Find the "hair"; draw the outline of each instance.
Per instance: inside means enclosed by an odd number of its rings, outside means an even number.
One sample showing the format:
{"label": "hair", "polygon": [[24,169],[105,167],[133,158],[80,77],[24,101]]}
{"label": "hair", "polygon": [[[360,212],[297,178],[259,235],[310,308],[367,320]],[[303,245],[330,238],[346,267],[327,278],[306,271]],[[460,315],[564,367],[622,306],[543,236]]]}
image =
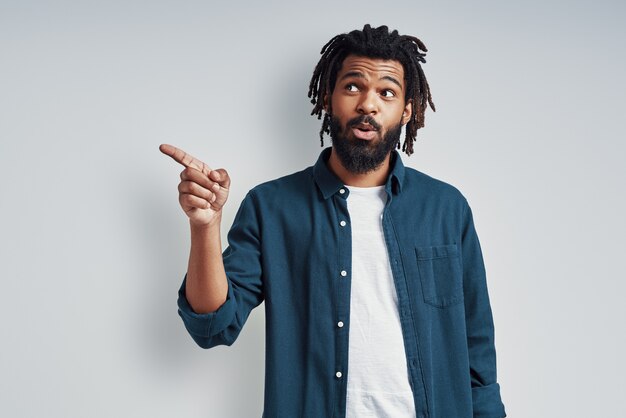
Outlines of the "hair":
{"label": "hair", "polygon": [[[405,86],[405,103],[410,100],[412,104],[412,113],[406,127],[406,133],[402,149],[409,157],[413,152],[413,145],[419,128],[424,127],[424,114],[428,104],[435,111],[428,83],[420,64],[426,62],[425,58],[426,47],[418,38],[406,35],[399,35],[397,29],[390,33],[387,26],[373,28],[367,23],[362,30],[354,30],[349,33],[337,35],[322,47],[320,60],[314,70],[309,87],[308,95],[314,107],[310,115],[316,115],[320,119],[324,116],[320,133],[320,139],[322,147],[324,133],[330,133],[330,123],[332,111],[330,104],[330,98],[335,86],[337,73],[346,57],[352,55],[389,60],[398,60],[402,65],[404,70]],[[325,97],[327,101],[327,111],[325,107]],[[400,142],[396,147],[400,148]]]}

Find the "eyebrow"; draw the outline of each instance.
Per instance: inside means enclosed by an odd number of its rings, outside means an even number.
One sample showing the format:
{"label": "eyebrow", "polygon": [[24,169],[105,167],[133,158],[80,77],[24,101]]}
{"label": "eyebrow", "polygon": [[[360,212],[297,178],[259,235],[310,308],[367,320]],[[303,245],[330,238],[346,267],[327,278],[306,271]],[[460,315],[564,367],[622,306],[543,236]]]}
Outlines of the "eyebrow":
{"label": "eyebrow", "polygon": [[[364,74],[358,71],[350,71],[342,76],[340,80],[344,80],[344,79],[352,77],[357,78],[365,78]],[[386,75],[380,78],[382,80],[387,80],[394,83],[395,84],[402,89],[402,86],[398,80],[391,76]]]}

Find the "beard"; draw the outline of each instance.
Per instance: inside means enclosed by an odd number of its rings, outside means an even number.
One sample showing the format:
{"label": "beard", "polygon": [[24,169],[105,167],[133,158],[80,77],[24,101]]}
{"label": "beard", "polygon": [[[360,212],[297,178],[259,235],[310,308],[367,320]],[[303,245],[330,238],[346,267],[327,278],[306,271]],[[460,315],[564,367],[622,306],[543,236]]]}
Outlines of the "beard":
{"label": "beard", "polygon": [[348,121],[344,128],[335,116],[331,116],[330,127],[330,135],[333,146],[342,165],[349,171],[355,174],[364,174],[373,171],[381,166],[388,154],[396,147],[399,142],[402,126],[401,122],[394,126],[390,127],[386,133],[380,138],[369,141],[356,138],[352,136],[351,127],[363,123],[368,123],[374,127],[380,132],[381,128],[379,124],[370,116],[363,115]]}

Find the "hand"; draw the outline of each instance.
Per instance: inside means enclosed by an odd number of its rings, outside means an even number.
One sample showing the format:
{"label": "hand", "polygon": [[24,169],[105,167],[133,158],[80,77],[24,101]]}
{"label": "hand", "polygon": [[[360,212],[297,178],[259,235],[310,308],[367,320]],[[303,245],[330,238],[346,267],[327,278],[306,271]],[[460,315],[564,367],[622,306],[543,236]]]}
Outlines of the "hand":
{"label": "hand", "polygon": [[178,186],[179,196],[179,202],[183,210],[189,218],[192,225],[197,226],[210,226],[221,220],[221,210],[227,199],[230,185],[230,179],[225,169],[212,170],[206,164],[172,145],[162,144],[159,148],[161,152],[169,156],[186,168],[180,174],[181,181]]}

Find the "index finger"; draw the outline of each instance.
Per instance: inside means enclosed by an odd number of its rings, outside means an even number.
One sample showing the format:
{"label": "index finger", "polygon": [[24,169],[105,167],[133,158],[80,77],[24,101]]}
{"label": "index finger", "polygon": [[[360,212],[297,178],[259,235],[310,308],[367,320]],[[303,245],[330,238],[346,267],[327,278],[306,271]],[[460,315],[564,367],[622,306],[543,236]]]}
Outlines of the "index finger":
{"label": "index finger", "polygon": [[212,170],[205,163],[182,150],[171,145],[167,144],[161,144],[159,148],[161,152],[169,156],[177,162],[186,167],[194,168],[202,172],[207,176]]}

